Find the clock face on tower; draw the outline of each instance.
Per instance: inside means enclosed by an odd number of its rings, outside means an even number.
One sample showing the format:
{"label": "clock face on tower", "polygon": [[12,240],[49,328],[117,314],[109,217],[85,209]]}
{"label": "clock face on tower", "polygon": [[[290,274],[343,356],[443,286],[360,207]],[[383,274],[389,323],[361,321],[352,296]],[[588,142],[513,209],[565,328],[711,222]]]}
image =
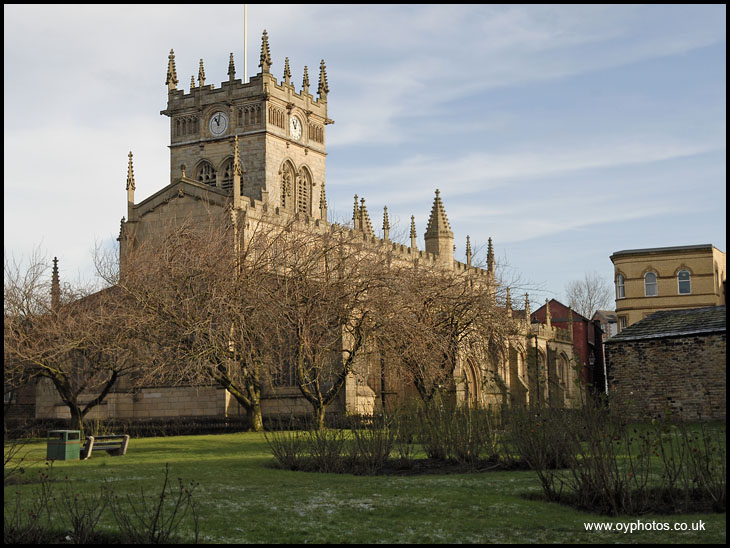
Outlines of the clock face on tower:
{"label": "clock face on tower", "polygon": [[209,125],[210,132],[215,136],[219,136],[225,133],[228,127],[228,117],[223,111],[219,111],[214,113],[210,120]]}
{"label": "clock face on tower", "polygon": [[301,139],[302,131],[302,124],[297,116],[292,116],[290,119],[290,133],[293,138],[297,140]]}

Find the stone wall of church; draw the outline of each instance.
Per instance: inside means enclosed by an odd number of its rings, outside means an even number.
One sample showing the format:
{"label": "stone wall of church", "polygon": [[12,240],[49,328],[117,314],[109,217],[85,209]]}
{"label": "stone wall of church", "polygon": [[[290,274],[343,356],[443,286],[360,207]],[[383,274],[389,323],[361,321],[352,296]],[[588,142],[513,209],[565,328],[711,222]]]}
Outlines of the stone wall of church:
{"label": "stone wall of church", "polygon": [[666,414],[669,410],[674,416],[691,420],[704,419],[726,420],[726,334],[717,334],[616,342],[605,345],[608,373],[609,395],[628,405],[632,413],[637,416],[644,412],[651,414]]}

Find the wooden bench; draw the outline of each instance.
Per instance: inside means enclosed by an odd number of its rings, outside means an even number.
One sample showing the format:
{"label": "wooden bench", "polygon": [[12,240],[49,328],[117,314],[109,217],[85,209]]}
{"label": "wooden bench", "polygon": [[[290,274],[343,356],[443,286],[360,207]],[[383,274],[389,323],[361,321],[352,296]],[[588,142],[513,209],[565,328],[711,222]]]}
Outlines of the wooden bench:
{"label": "wooden bench", "polygon": [[89,458],[93,451],[106,451],[109,455],[116,456],[127,454],[126,453],[129,442],[130,436],[126,435],[114,435],[92,436],[87,436],[85,445],[81,450],[80,460],[85,460]]}

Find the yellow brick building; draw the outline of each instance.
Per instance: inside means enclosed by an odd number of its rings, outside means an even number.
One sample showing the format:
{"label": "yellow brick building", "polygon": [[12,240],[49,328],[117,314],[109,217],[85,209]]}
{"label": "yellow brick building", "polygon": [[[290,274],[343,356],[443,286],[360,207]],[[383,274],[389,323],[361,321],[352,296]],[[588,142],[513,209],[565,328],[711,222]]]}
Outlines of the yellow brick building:
{"label": "yellow brick building", "polygon": [[614,280],[616,292],[616,310],[619,331],[657,311],[725,305],[726,254],[710,244],[626,250],[613,253],[610,258],[614,265]]}

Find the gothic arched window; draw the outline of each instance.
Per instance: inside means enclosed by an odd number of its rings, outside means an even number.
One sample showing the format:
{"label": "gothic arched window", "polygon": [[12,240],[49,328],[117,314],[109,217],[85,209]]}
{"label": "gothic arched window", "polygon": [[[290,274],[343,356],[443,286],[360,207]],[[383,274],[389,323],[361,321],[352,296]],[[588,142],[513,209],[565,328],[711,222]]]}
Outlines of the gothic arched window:
{"label": "gothic arched window", "polygon": [[216,186],[216,174],[215,170],[211,164],[206,161],[202,161],[198,166],[195,175],[194,179],[203,184],[210,186]]}
{"label": "gothic arched window", "polygon": [[308,171],[304,169],[301,171],[297,181],[296,200],[296,211],[300,213],[304,213],[311,216],[311,178]]}
{"label": "gothic arched window", "polygon": [[294,170],[292,165],[287,161],[282,168],[281,173],[281,208],[284,210],[290,210],[293,208],[294,180]]}
{"label": "gothic arched window", "polygon": [[228,159],[223,166],[222,170],[221,179],[221,188],[224,190],[228,190],[232,188],[233,182],[233,159]]}

